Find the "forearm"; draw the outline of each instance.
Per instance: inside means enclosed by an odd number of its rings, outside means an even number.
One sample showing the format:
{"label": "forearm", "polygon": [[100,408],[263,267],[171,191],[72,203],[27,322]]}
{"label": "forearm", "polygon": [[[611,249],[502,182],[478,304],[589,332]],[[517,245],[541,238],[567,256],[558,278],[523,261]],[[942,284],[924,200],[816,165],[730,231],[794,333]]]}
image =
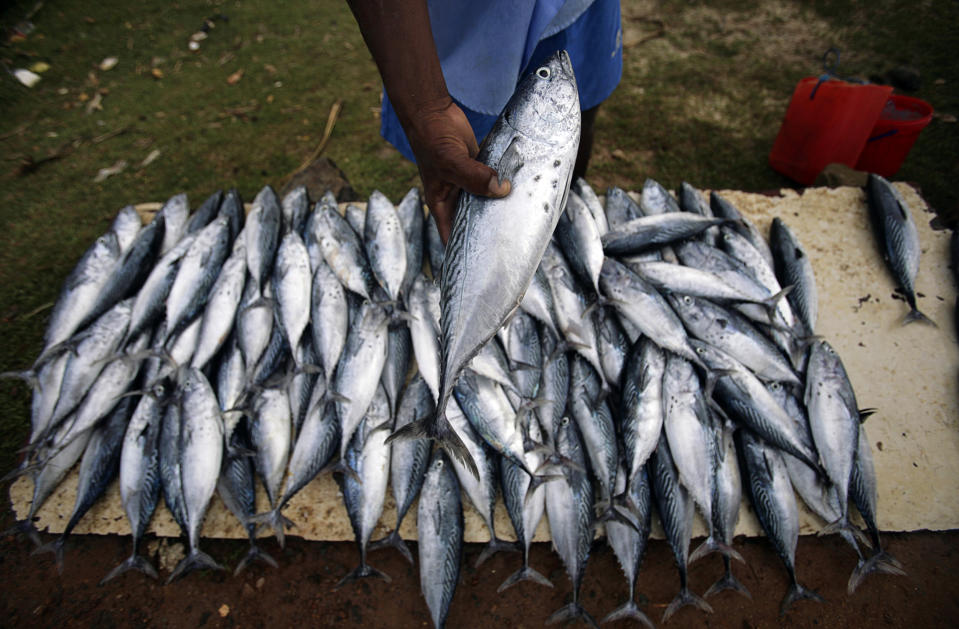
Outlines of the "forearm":
{"label": "forearm", "polygon": [[451,103],[436,50],[425,0],[347,0],[381,75],[386,91],[403,126],[408,129],[418,114],[440,110]]}

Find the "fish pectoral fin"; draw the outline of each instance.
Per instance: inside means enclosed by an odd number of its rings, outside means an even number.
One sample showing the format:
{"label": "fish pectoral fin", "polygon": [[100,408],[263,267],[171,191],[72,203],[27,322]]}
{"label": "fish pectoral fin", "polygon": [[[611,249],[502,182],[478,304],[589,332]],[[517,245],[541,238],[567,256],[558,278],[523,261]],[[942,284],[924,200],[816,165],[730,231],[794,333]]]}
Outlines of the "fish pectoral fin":
{"label": "fish pectoral fin", "polygon": [[508,181],[512,182],[516,175],[525,163],[518,146],[519,136],[513,138],[500,158],[496,168],[499,182]]}

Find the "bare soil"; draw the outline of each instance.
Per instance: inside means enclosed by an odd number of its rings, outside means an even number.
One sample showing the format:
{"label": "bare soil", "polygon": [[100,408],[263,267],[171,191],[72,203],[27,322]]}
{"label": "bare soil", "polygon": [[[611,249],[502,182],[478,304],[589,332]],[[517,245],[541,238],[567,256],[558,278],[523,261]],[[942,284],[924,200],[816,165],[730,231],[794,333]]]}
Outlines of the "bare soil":
{"label": "bare soil", "polygon": [[[261,543],[279,562],[279,569],[257,564],[235,577],[229,572],[197,572],[167,586],[138,573],[128,573],[101,587],[98,581],[129,554],[131,540],[116,536],[78,536],[68,541],[63,574],[59,576],[50,555],[32,556],[29,541],[10,534],[0,540],[0,626],[79,627],[286,627],[299,626],[378,627],[431,627],[429,614],[419,586],[418,570],[390,548],[370,554],[370,563],[392,577],[392,581],[366,580],[334,588],[359,559],[353,544],[313,542],[291,537],[282,551],[272,538]],[[781,618],[778,607],[789,582],[781,562],[764,538],[739,538],[734,545],[747,562],[733,567],[736,575],[752,594],[752,600],[728,591],[709,599],[713,614],[686,607],[667,623],[679,627],[955,627],[959,621],[958,532],[885,535],[887,549],[903,563],[909,576],[870,575],[853,595],[846,594],[846,582],[856,562],[849,548],[836,537],[801,537],[797,551],[797,572],[802,583],[818,592],[826,602],[799,601]],[[498,594],[495,590],[520,564],[519,554],[498,554],[477,569],[474,565],[482,546],[466,545],[458,588],[448,618],[448,627],[539,627],[569,599],[571,587],[560,560],[546,543],[534,544],[530,563],[555,583],[553,589],[525,582]],[[652,541],[637,583],[637,601],[657,626],[680,584],[672,555],[666,542]],[[599,543],[590,558],[581,592],[582,604],[598,621],[623,602],[627,585],[611,549]],[[723,571],[719,558],[708,557],[690,567],[690,587],[702,594]],[[231,567],[247,552],[245,542],[204,539],[203,549]]]}

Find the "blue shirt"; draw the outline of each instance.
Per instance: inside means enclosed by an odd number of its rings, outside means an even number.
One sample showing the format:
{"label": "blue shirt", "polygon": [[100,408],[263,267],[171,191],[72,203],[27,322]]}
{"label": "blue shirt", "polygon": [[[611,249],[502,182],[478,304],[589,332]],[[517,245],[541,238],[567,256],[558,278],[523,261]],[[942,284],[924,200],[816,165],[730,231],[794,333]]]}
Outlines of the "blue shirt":
{"label": "blue shirt", "polygon": [[[428,3],[432,30],[447,87],[453,100],[462,108],[473,129],[478,141],[482,141],[511,96],[518,82],[528,71],[555,51],[564,49],[569,53],[576,76],[582,110],[591,109],[607,98],[619,83],[622,71],[621,25],[619,0],[438,0]],[[384,91],[381,121],[381,134],[406,157],[415,161],[411,149],[390,101]]]}

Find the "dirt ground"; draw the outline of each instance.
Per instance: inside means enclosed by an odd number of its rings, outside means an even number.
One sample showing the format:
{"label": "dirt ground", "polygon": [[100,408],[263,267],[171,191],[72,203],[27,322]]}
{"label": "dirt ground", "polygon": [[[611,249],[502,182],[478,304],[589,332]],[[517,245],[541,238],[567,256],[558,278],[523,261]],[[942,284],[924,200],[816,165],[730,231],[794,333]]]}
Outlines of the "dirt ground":
{"label": "dirt ground", "polygon": [[[392,577],[391,583],[368,579],[333,590],[339,581],[359,560],[353,544],[314,542],[289,537],[284,551],[270,538],[261,543],[279,562],[279,569],[257,564],[235,577],[229,572],[197,572],[166,586],[137,573],[128,573],[101,587],[97,582],[130,553],[130,539],[113,536],[76,536],[68,542],[63,575],[58,575],[51,555],[31,555],[32,545],[26,539],[8,534],[0,539],[0,626],[83,627],[290,627],[294,626],[389,627],[431,627],[416,569],[391,548],[371,553],[370,563]],[[959,532],[885,535],[887,549],[902,562],[909,576],[870,575],[853,595],[846,595],[846,582],[856,562],[849,548],[836,537],[801,537],[797,551],[797,572],[802,583],[818,592],[826,602],[799,601],[781,618],[778,606],[788,584],[784,567],[764,538],[739,538],[734,545],[747,562],[733,569],[752,596],[752,601],[729,591],[710,598],[713,614],[686,607],[667,623],[679,627],[955,627],[959,621]],[[558,556],[544,542],[534,545],[530,563],[554,583],[553,590],[527,581],[498,594],[495,589],[521,564],[519,554],[498,554],[476,570],[473,565],[482,547],[473,543],[465,548],[459,584],[447,622],[448,627],[539,627],[569,599],[570,584]],[[590,557],[582,587],[582,604],[598,621],[625,600],[626,584],[612,551],[600,542]],[[670,547],[664,541],[652,541],[637,583],[637,600],[656,625],[679,586]],[[720,559],[709,556],[690,567],[690,588],[701,595],[722,572]],[[232,568],[247,550],[245,541],[203,540],[203,549]]]}

